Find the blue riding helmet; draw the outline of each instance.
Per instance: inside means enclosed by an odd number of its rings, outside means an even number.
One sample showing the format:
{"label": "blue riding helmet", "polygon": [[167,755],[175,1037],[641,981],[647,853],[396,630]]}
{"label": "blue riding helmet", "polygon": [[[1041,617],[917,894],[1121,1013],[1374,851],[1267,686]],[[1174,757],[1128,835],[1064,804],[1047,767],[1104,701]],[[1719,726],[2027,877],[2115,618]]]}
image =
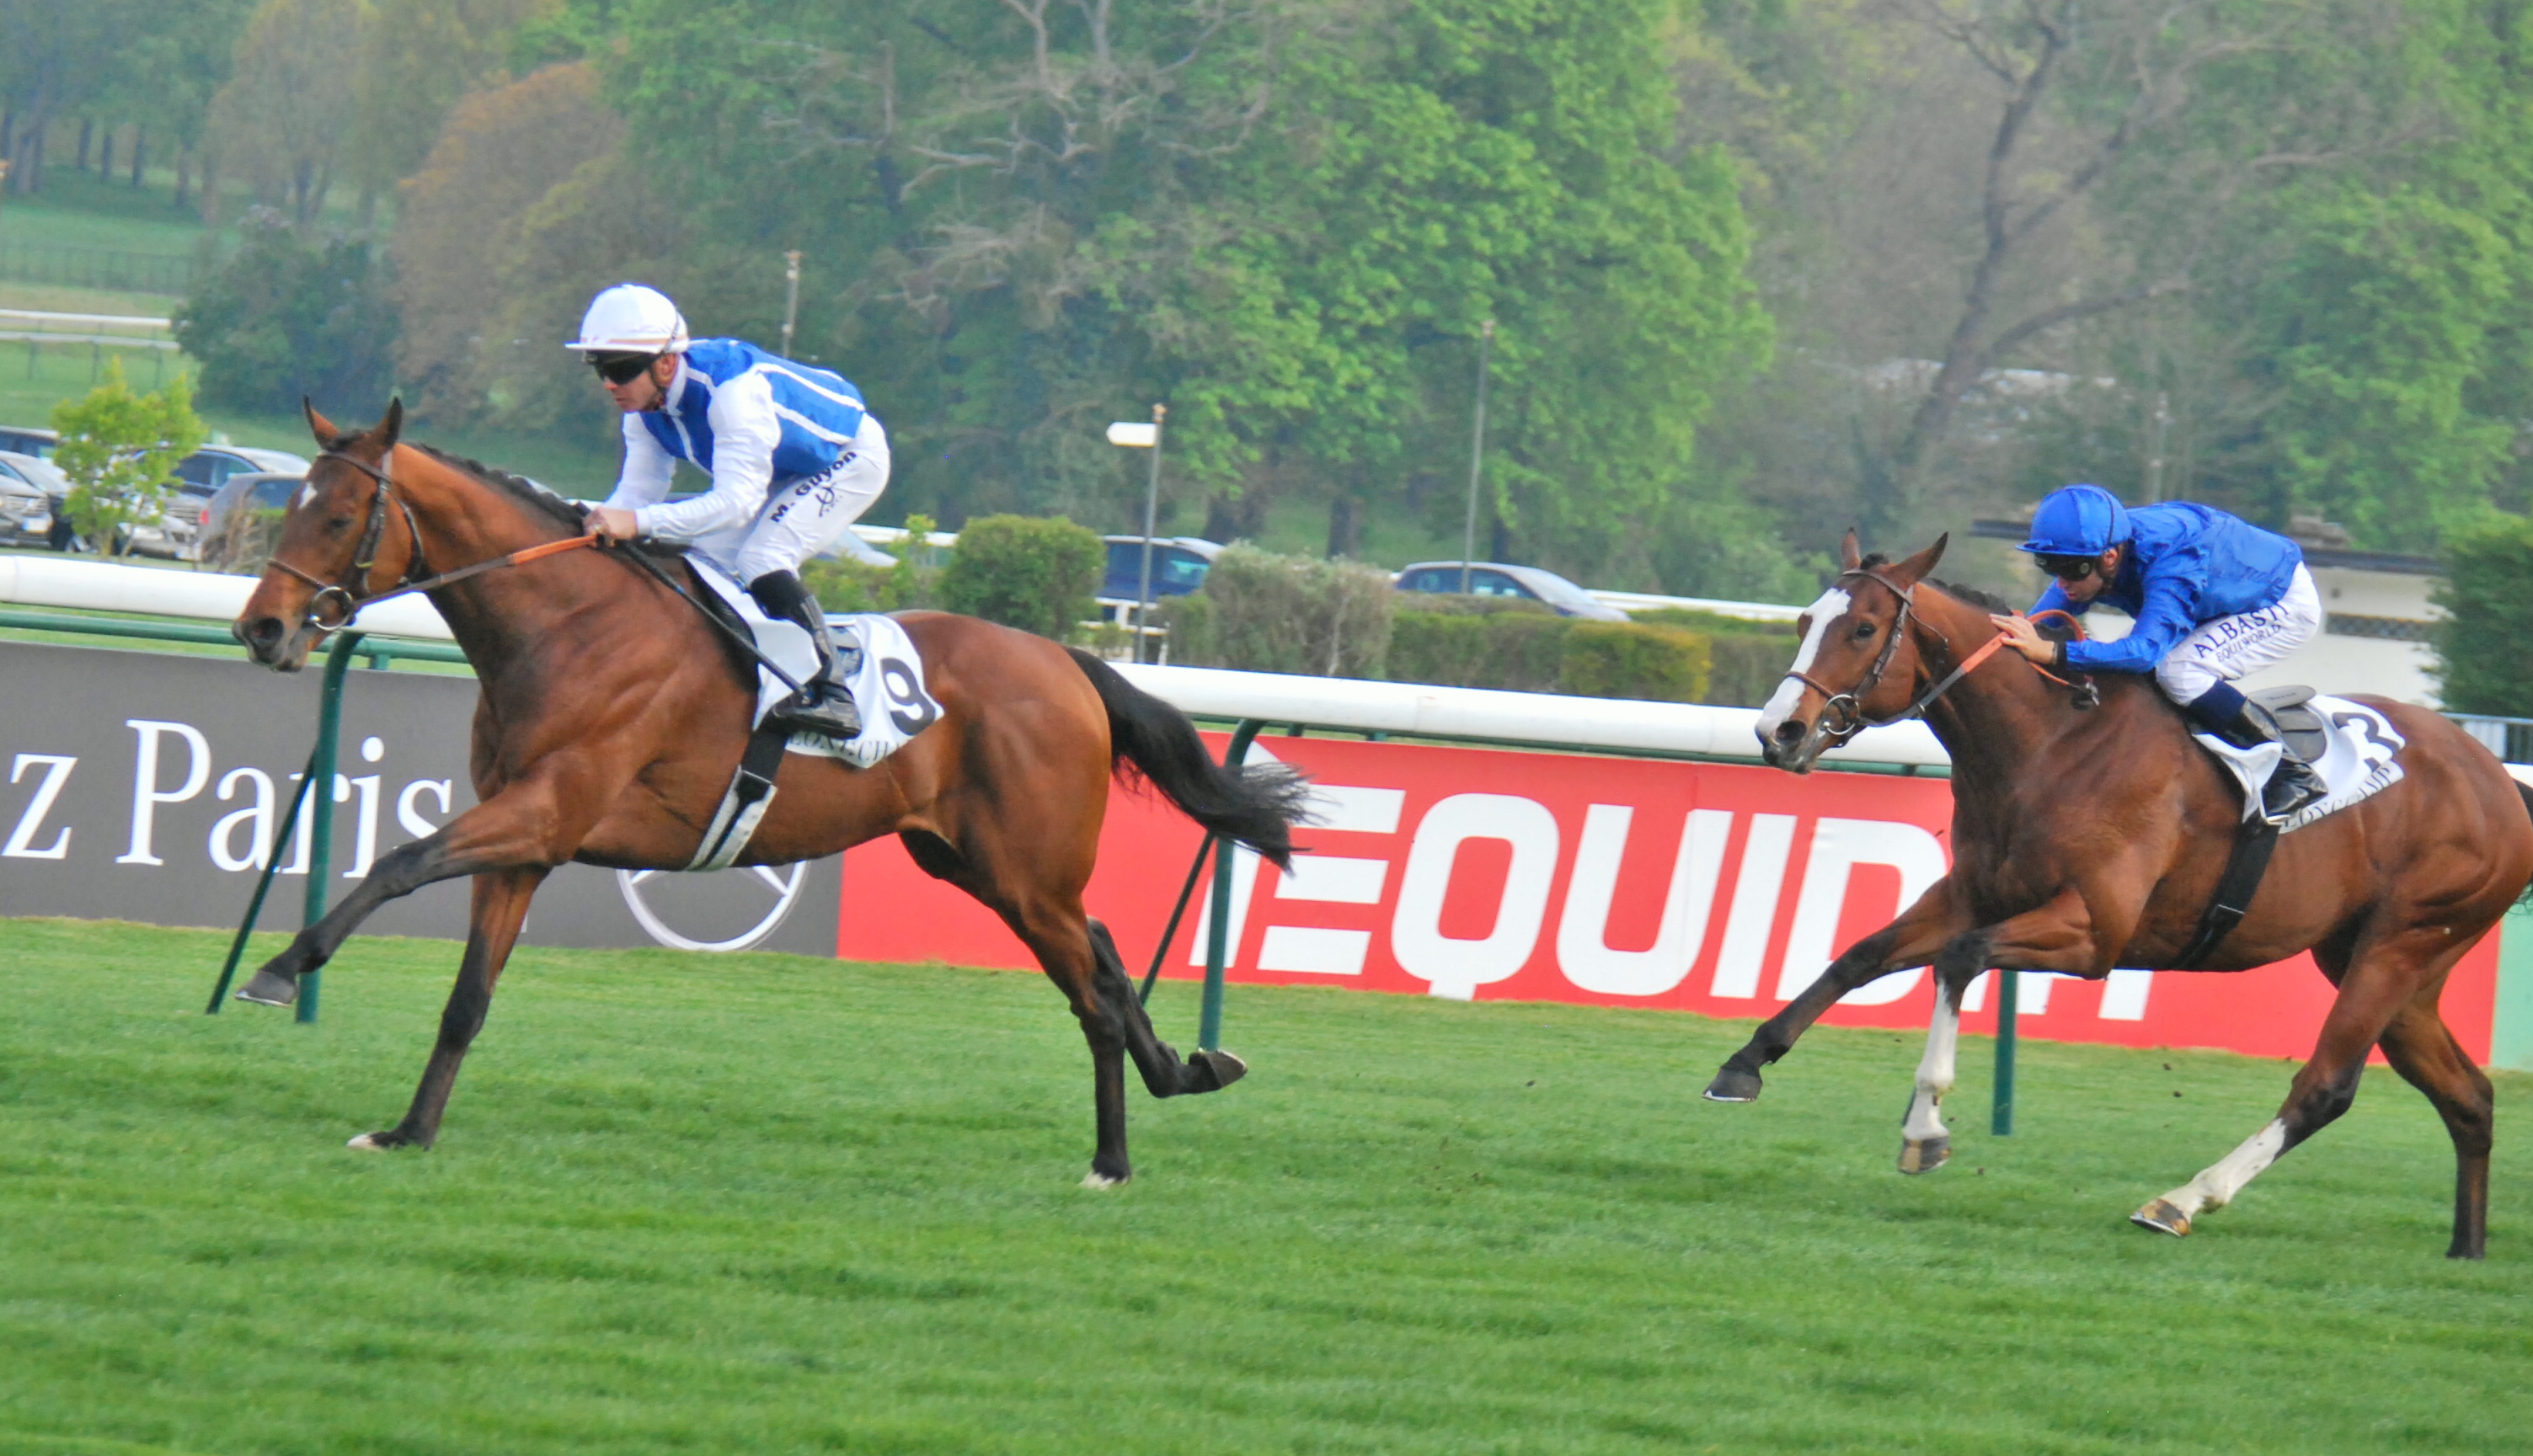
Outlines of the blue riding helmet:
{"label": "blue riding helmet", "polygon": [[2132,526],[2125,508],[2111,493],[2091,484],[2074,484],[2051,493],[2033,511],[2031,539],[2020,548],[2024,552],[2046,555],[2094,556],[2132,538]]}

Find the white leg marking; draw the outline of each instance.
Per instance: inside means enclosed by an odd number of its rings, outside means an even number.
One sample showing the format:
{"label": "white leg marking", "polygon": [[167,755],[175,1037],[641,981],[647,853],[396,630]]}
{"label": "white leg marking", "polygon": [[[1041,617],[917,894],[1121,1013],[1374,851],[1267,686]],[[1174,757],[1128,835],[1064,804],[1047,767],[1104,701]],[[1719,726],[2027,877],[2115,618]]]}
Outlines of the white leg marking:
{"label": "white leg marking", "polygon": [[1086,1175],[1081,1186],[1087,1190],[1103,1191],[1119,1186],[1122,1180],[1109,1178],[1094,1171]]}
{"label": "white leg marking", "polygon": [[1940,1117],[1940,1100],[1954,1085],[1960,1012],[1949,990],[1939,986],[1925,1049],[1916,1073],[1915,1089],[1904,1126],[1904,1137],[1919,1141],[1948,1136],[1948,1130]]}
{"label": "white leg marking", "polygon": [[[1851,603],[1850,594],[1843,589],[1833,588],[1824,593],[1806,612],[1807,629],[1792,669],[1796,672],[1809,672],[1831,624],[1846,612]],[[1769,738],[1794,711],[1804,689],[1802,684],[1789,677],[1782,680],[1763,709],[1763,716],[1755,728],[1760,737]]]}
{"label": "white leg marking", "polygon": [[2275,1120],[2214,1164],[2210,1165],[2184,1187],[2165,1195],[2165,1200],[2180,1208],[2188,1216],[2195,1217],[2203,1211],[2224,1206],[2251,1181],[2279,1157],[2284,1149],[2284,1126],[2282,1120]]}
{"label": "white leg marking", "polygon": [[375,1133],[365,1133],[348,1140],[346,1145],[348,1149],[377,1152],[386,1151],[384,1144],[379,1141]]}

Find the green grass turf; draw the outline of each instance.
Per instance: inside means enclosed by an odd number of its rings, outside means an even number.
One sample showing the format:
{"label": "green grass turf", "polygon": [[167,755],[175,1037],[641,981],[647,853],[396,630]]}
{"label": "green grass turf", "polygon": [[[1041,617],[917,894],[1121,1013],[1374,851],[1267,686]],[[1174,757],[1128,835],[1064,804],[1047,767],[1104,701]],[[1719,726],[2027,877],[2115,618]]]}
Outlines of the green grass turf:
{"label": "green grass turf", "polygon": [[[2027,1044],[2020,1136],[1983,1135],[1985,1042],[1969,1047],[1954,1168],[1918,1181],[1891,1171],[1915,1036],[1816,1031],[1748,1108],[1701,1104],[1702,1080],[1746,1028],[1679,1016],[1236,987],[1227,1036],[1257,1071],[1223,1095],[1133,1106],[1139,1181],[1104,1194],[1076,1187],[1089,1155],[1087,1054],[1053,991],[1034,976],[750,957],[526,951],[515,961],[435,1153],[363,1156],[339,1144],[403,1108],[454,961],[447,943],[357,940],[328,975],[322,1026],[252,1008],[199,1015],[222,937],[128,925],[0,921],[0,1452],[2255,1452],[2523,1450],[2533,1182],[2504,1142],[2489,1262],[2445,1261],[2448,1148],[2419,1097],[2373,1073],[2354,1112],[2180,1243],[2128,1228],[2125,1211],[2208,1162],[2268,1119],[2290,1069],[2230,1056]],[[1175,983],[1155,997],[1164,1031],[1185,1033],[1194,997]]]}

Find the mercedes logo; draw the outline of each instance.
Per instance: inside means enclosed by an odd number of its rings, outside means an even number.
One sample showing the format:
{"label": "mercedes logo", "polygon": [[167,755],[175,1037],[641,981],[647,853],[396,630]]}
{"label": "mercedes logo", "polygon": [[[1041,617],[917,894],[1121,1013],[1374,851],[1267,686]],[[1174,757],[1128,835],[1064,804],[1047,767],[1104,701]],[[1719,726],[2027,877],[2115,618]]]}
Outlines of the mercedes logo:
{"label": "mercedes logo", "polygon": [[[700,874],[652,870],[615,872],[626,905],[643,929],[660,945],[684,951],[740,952],[761,943],[782,925],[797,898],[806,862],[778,867],[762,866]],[[671,918],[686,929],[673,928]]]}

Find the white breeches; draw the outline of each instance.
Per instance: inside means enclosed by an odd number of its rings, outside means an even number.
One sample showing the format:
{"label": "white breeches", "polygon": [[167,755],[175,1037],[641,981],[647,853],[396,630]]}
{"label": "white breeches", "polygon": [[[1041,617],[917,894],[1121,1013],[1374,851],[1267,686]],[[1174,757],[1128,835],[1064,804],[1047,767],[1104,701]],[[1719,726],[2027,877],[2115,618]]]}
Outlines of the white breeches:
{"label": "white breeches", "polygon": [[745,526],[713,533],[695,541],[690,549],[744,586],[771,572],[796,570],[805,560],[830,547],[875,500],[888,483],[891,459],[886,434],[876,419],[865,414],[853,447],[823,473],[776,485],[756,518]]}
{"label": "white breeches", "polygon": [[2282,599],[2272,607],[2209,620],[2180,642],[2154,670],[2161,689],[2177,704],[2190,704],[2219,681],[2231,681],[2276,665],[2313,637],[2324,625],[2324,610],[2309,571],[2299,564]]}

